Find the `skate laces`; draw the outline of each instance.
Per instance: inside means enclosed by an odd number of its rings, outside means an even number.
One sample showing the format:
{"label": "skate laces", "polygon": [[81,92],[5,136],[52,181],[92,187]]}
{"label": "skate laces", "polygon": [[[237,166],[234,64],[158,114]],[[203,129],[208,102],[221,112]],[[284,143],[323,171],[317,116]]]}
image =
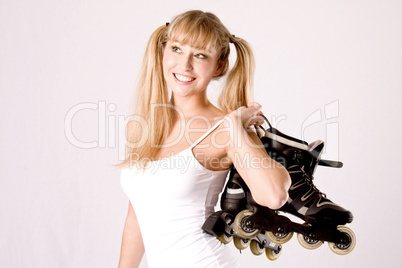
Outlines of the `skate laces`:
{"label": "skate laces", "polygon": [[313,182],[314,177],[312,176],[314,175],[310,175],[306,172],[305,172],[303,167],[298,167],[300,168],[300,172],[302,172],[302,176],[307,185],[310,187],[310,190],[308,191],[312,191],[317,193],[325,198],[327,198],[325,193],[321,192],[315,185]]}

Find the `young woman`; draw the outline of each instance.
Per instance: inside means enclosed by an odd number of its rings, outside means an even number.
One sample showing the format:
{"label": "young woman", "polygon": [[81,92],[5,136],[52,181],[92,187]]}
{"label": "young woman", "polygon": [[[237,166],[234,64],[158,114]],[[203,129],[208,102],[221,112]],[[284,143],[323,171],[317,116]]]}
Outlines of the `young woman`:
{"label": "young woman", "polygon": [[[146,251],[149,267],[239,267],[236,257],[231,255],[231,251],[215,238],[203,232],[201,227],[207,217],[212,214],[230,167],[234,165],[250,189],[254,198],[259,204],[275,209],[279,208],[287,201],[290,179],[286,169],[269,157],[252,127],[263,123],[260,104],[251,101],[254,64],[253,54],[248,44],[242,39],[231,34],[215,15],[199,11],[189,11],[175,17],[172,22],[158,28],[152,35],[147,46],[138,85],[135,112],[127,126],[127,157],[119,166],[124,167],[121,176],[122,186],[130,201],[123,234],[119,267],[137,267]],[[228,72],[228,76],[218,101],[219,109],[207,99],[207,88],[211,80],[224,76]],[[229,55],[231,42],[236,50],[237,58],[229,73]],[[168,87],[172,92],[169,99]]]}

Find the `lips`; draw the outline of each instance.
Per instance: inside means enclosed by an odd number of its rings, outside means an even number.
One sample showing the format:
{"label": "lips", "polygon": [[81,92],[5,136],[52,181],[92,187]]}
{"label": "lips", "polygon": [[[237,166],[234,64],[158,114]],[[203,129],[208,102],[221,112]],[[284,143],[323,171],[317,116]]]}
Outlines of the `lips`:
{"label": "lips", "polygon": [[179,82],[188,83],[193,81],[197,78],[182,75],[175,73],[173,74],[177,81],[178,80]]}

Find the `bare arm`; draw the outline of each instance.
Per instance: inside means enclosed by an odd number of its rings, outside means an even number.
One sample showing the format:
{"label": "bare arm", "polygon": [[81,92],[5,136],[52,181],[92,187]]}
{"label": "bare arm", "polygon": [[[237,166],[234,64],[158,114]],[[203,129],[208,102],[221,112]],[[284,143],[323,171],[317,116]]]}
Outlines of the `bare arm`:
{"label": "bare arm", "polygon": [[137,218],[134,210],[130,202],[123,232],[123,234],[121,246],[120,259],[118,267],[121,268],[131,268],[138,267],[141,261],[145,251],[141,234]]}
{"label": "bare arm", "polygon": [[249,132],[244,129],[244,125],[261,124],[262,117],[258,116],[260,105],[256,107],[245,108],[232,112],[227,119],[230,122],[226,122],[230,130],[230,144],[227,153],[232,160],[237,170],[249,188],[254,199],[259,204],[273,209],[277,209],[284,205],[288,198],[288,190],[291,184],[290,176],[285,168],[280,164],[271,158],[269,156],[260,140],[254,132]]}

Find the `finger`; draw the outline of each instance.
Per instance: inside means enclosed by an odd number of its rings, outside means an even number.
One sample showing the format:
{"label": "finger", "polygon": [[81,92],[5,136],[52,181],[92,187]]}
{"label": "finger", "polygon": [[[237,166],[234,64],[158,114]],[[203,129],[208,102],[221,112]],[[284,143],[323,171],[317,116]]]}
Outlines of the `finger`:
{"label": "finger", "polygon": [[247,108],[246,106],[242,106],[237,109],[237,110],[241,110]]}
{"label": "finger", "polygon": [[251,124],[254,125],[258,126],[259,125],[263,125],[265,121],[264,120],[262,117],[257,115],[258,116],[254,116],[251,120]]}
{"label": "finger", "polygon": [[248,107],[253,107],[257,109],[260,109],[262,106],[257,102],[249,102],[248,105]]}
{"label": "finger", "polygon": [[259,126],[264,124],[264,120],[262,120],[258,119],[257,121],[256,119],[255,125],[258,125]]}

